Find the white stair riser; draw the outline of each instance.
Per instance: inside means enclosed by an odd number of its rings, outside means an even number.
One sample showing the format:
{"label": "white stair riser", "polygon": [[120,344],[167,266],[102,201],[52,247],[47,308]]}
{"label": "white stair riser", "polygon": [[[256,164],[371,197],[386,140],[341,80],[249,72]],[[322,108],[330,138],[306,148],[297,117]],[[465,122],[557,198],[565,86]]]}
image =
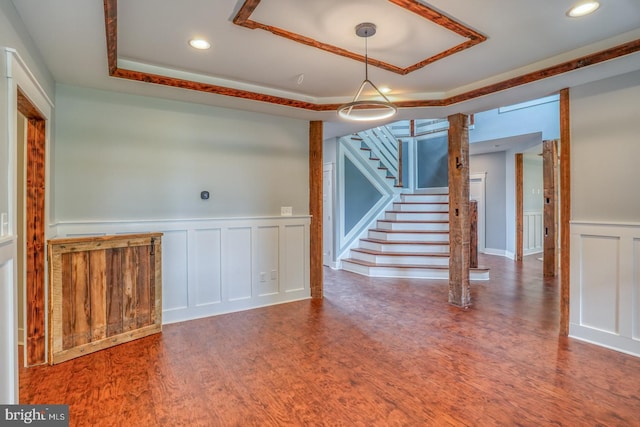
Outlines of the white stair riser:
{"label": "white stair riser", "polygon": [[450,201],[448,195],[434,195],[422,194],[406,195],[406,194],[401,196],[402,202],[421,202],[425,203],[446,202]]}
{"label": "white stair riser", "polygon": [[[342,269],[371,277],[398,277],[449,280],[449,270],[441,269],[415,268],[372,267],[364,266],[346,261],[342,262]],[[476,280],[478,281],[489,280],[489,271],[470,271],[470,280]]]}
{"label": "white stair riser", "polygon": [[401,277],[414,278],[437,279],[448,279],[448,270],[423,268],[417,269],[398,268],[388,267],[369,267],[347,262],[343,262],[342,268],[345,270],[372,277]]}
{"label": "white stair riser", "polygon": [[415,256],[407,255],[399,256],[377,255],[355,251],[351,251],[351,258],[378,264],[414,265],[425,265],[432,266],[434,265],[449,266],[449,258],[446,256]]}
{"label": "white stair riser", "polygon": [[448,212],[438,213],[431,213],[409,212],[385,212],[385,219],[391,220],[404,221],[440,221],[444,220],[448,222],[449,216]]}
{"label": "white stair riser", "polygon": [[421,233],[399,232],[389,233],[381,231],[377,231],[369,230],[369,237],[371,238],[389,241],[408,241],[431,242],[449,242],[449,233]]}
{"label": "white stair riser", "polygon": [[404,223],[384,221],[377,221],[377,228],[388,230],[401,230],[410,231],[414,230],[421,231],[449,231],[449,223]]}
{"label": "white stair riser", "polygon": [[470,270],[469,275],[469,279],[472,280],[482,281],[491,279],[490,278],[488,269],[487,271],[476,271]]}
{"label": "white stair riser", "polygon": [[449,251],[449,247],[448,243],[446,244],[433,245],[429,244],[388,244],[364,241],[361,241],[359,246],[364,249],[374,250],[387,253],[409,253],[414,252],[418,253],[433,252],[439,252],[446,253]]}
{"label": "white stair riser", "polygon": [[418,211],[433,212],[449,212],[449,205],[440,203],[393,203],[393,210],[398,211],[405,211],[414,212]]}

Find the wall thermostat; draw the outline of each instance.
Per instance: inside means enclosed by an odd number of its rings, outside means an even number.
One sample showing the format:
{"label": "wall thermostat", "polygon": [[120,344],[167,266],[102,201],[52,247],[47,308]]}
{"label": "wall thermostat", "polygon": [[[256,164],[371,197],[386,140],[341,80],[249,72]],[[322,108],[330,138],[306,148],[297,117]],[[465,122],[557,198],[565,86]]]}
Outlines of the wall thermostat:
{"label": "wall thermostat", "polygon": [[210,196],[209,192],[207,191],[202,191],[200,195],[201,199],[206,200],[208,200]]}

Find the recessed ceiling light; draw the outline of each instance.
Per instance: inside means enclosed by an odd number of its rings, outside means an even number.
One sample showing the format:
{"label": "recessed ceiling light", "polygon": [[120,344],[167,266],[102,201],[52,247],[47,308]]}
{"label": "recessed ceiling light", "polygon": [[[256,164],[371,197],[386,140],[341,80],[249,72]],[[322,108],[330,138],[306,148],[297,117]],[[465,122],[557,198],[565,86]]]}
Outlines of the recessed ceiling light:
{"label": "recessed ceiling light", "polygon": [[207,41],[203,39],[192,39],[189,41],[189,45],[194,48],[197,49],[203,50],[211,48],[211,44]]}
{"label": "recessed ceiling light", "polygon": [[585,1],[580,1],[572,6],[567,12],[567,16],[572,17],[581,17],[589,14],[595,12],[600,6],[600,2],[593,0],[583,0]]}
{"label": "recessed ceiling light", "polygon": [[391,88],[387,87],[380,87],[380,92],[384,93],[387,94],[385,93],[389,93],[391,92]]}

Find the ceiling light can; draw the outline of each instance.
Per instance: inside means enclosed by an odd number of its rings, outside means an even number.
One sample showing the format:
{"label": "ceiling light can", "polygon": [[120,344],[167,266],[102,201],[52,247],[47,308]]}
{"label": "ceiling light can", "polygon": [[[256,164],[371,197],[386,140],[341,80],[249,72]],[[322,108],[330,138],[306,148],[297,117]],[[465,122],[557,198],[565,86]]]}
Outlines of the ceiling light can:
{"label": "ceiling light can", "polygon": [[585,16],[594,12],[600,7],[600,2],[593,0],[583,0],[574,4],[566,13],[567,16],[572,18]]}
{"label": "ceiling light can", "polygon": [[189,40],[189,45],[194,48],[196,49],[203,50],[209,49],[212,45],[207,41],[203,39],[201,39],[195,38],[197,39],[193,39]]}

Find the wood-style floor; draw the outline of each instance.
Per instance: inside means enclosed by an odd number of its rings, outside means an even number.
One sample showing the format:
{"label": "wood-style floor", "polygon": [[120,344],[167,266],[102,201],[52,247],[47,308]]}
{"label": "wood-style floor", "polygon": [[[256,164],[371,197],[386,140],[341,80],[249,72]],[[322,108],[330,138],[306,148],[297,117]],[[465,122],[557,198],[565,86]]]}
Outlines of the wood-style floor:
{"label": "wood-style floor", "polygon": [[447,304],[447,281],[408,279],[371,279],[346,272],[325,270],[325,300],[309,300],[164,326],[163,333],[56,365],[20,370],[20,398],[22,403],[69,403],[72,426],[543,426],[640,426],[640,358],[558,336],[558,282],[542,279],[542,263],[531,257],[521,264],[499,257],[483,256],[479,262],[491,268],[491,281],[472,283],[473,306],[465,311]]}

